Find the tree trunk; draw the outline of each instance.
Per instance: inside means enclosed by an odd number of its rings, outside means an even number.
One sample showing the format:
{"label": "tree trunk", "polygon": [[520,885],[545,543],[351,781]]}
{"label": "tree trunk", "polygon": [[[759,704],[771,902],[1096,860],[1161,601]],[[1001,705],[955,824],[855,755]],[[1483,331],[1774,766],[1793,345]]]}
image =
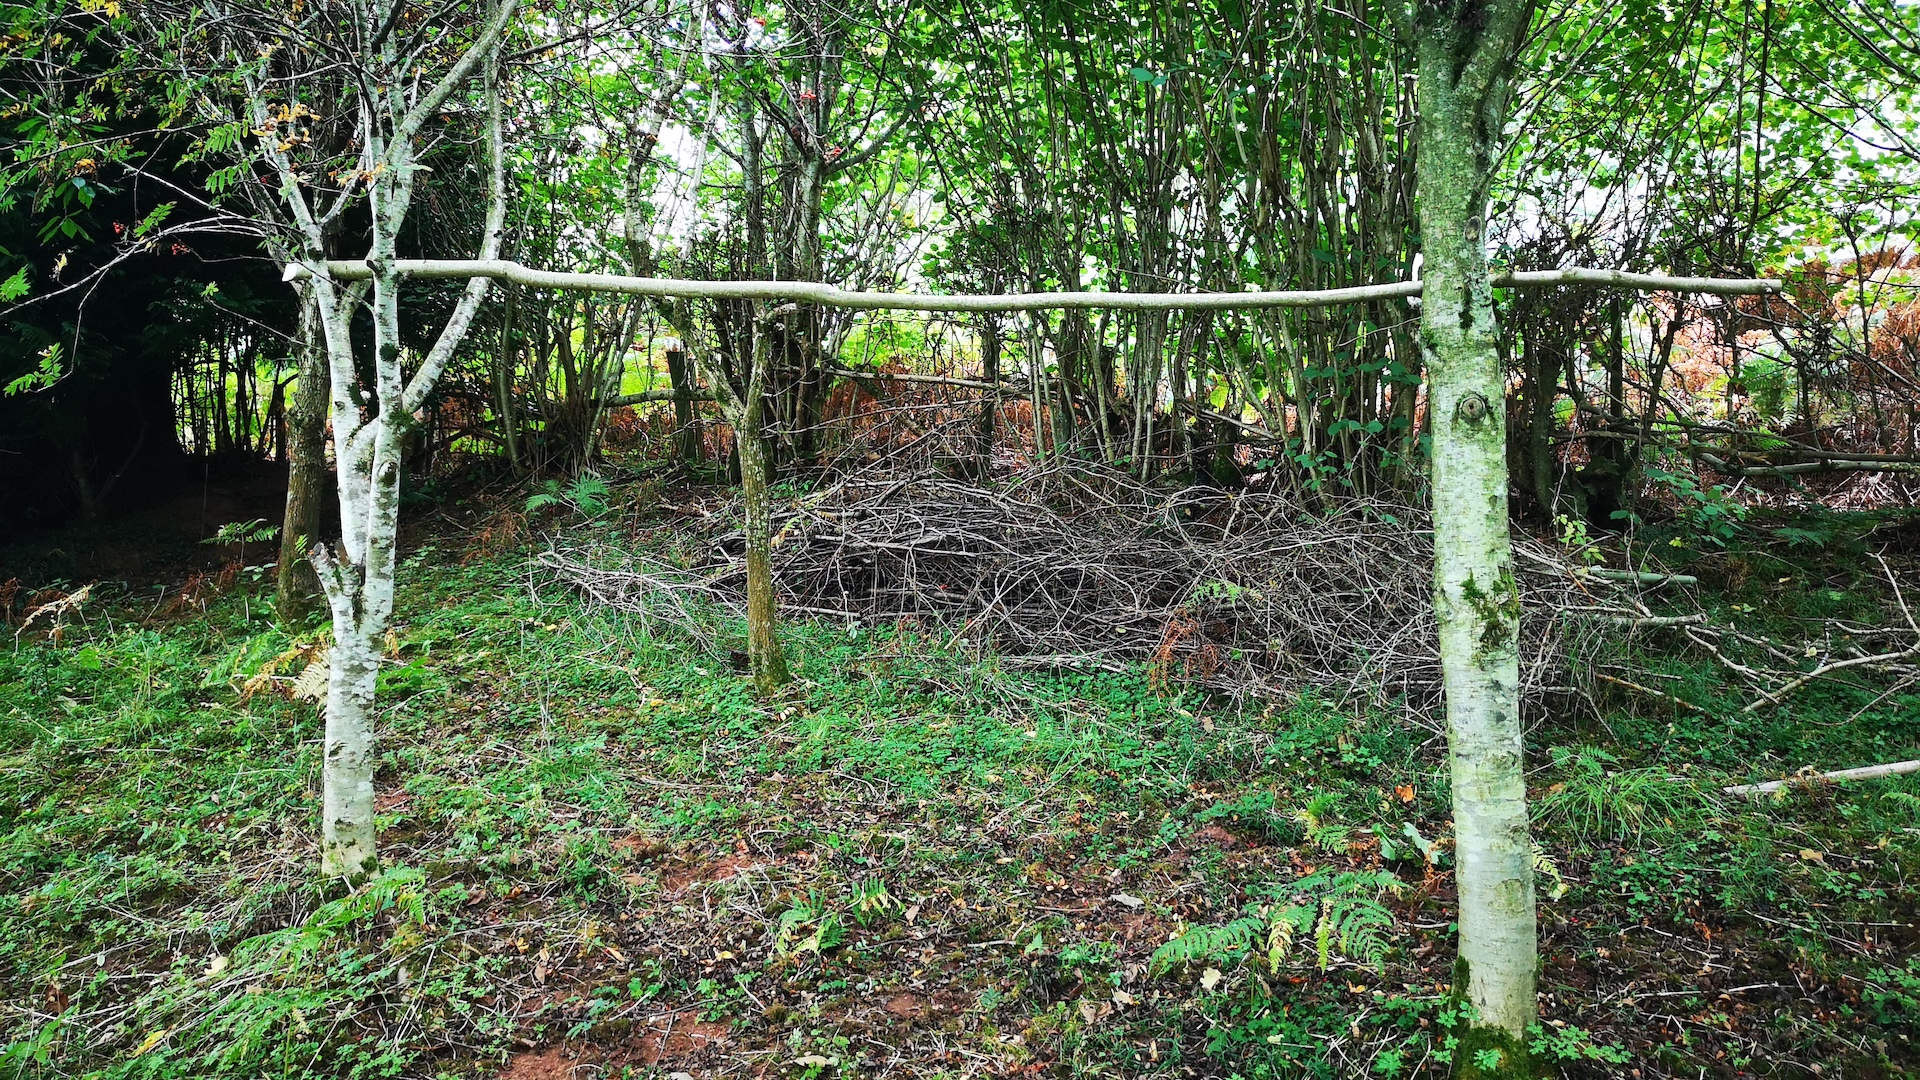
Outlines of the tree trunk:
{"label": "tree trunk", "polygon": [[703,458],[700,429],[695,424],[694,403],[691,396],[696,390],[683,348],[670,348],[665,352],[670,386],[675,395],[673,402],[676,428],[675,457],[682,466],[690,467]]}
{"label": "tree trunk", "polygon": [[[486,296],[490,281],[472,279],[410,378],[403,370],[400,297],[403,276],[394,267],[398,238],[413,198],[419,131],[447,98],[492,62],[518,0],[502,0],[493,6],[477,40],[424,95],[386,126],[375,120],[362,129],[362,163],[369,163],[365,198],[370,227],[372,342],[368,380],[363,379],[349,324],[364,294],[327,274],[324,229],[305,200],[293,162],[268,138],[261,152],[281,177],[283,194],[303,234],[303,261],[311,272],[309,289],[325,348],[334,435],[341,533],[337,547],[315,544],[309,552],[330,608],[333,636],[322,765],[323,811],[321,855],[322,876],[356,881],[379,871],[373,810],[375,700],[380,649],[393,612],[402,453],[405,441]],[[501,95],[491,73],[486,73],[486,141],[490,181],[480,258],[498,259],[504,233],[506,196]],[[255,85],[248,104],[256,126],[267,117],[266,94]]]}
{"label": "tree trunk", "polygon": [[276,613],[283,626],[293,627],[303,623],[316,611],[321,586],[306,553],[319,538],[326,488],[327,464],[325,458],[327,404],[329,386],[326,356],[320,337],[318,308],[307,289],[302,296],[298,367],[295,390],[285,414],[288,458],[288,486],[277,571]]}
{"label": "tree trunk", "polygon": [[1511,565],[1504,396],[1485,246],[1488,189],[1506,113],[1508,71],[1530,17],[1530,0],[1457,0],[1418,7],[1418,196],[1426,281],[1421,311],[1421,344],[1430,379],[1435,541],[1435,598],[1447,707],[1459,902],[1459,957],[1454,986],[1473,1009],[1453,1058],[1457,1076],[1529,1076],[1525,1032],[1535,1018],[1536,929],[1534,888],[1518,698],[1519,599]]}
{"label": "tree trunk", "polygon": [[791,679],[776,631],[776,597],[772,574],[771,539],[770,459],[763,430],[767,375],[772,349],[762,303],[754,304],[754,368],[748,380],[744,401],[733,417],[745,519],[748,651],[749,667],[757,692],[764,697],[773,696]]}
{"label": "tree trunk", "polygon": [[749,405],[749,421],[735,430],[740,454],[746,541],[748,654],[750,671],[757,691],[763,697],[773,696],[791,679],[776,632],[776,602],[771,559],[771,500],[767,481],[768,455],[758,423],[763,406]]}
{"label": "tree trunk", "polygon": [[999,387],[1003,338],[998,320],[990,317],[983,324],[981,332],[981,346],[983,366],[983,380],[990,385],[980,409],[972,470],[975,480],[984,479],[991,474],[991,463],[997,410],[1000,402]]}
{"label": "tree trunk", "polygon": [[362,879],[378,871],[374,818],[374,735],[372,722],[380,657],[379,636],[350,614],[335,608],[335,637],[329,653],[329,681],[324,734],[322,875],[331,878]]}
{"label": "tree trunk", "polygon": [[1599,428],[1606,436],[1589,444],[1588,517],[1602,528],[1615,527],[1615,512],[1623,508],[1628,446],[1623,437],[1628,432],[1625,420],[1625,373],[1624,316],[1617,296],[1610,299],[1606,310],[1610,331],[1607,353],[1607,416]]}
{"label": "tree trunk", "polygon": [[1557,512],[1556,481],[1554,474],[1553,433],[1554,419],[1553,406],[1556,399],[1560,366],[1550,347],[1539,334],[1528,334],[1516,337],[1516,343],[1529,383],[1526,394],[1530,414],[1527,430],[1527,463],[1533,495],[1543,519],[1551,524]]}

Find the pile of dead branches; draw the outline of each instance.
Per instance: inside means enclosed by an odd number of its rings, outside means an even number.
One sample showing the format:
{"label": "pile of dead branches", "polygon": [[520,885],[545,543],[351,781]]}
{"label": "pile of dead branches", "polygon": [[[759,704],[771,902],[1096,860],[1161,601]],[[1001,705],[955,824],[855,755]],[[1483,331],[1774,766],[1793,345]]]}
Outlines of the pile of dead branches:
{"label": "pile of dead branches", "polygon": [[[1437,718],[1441,684],[1430,584],[1432,537],[1424,512],[1382,501],[1346,500],[1309,506],[1282,492],[1156,489],[1118,473],[1078,463],[1031,470],[991,487],[935,475],[852,477],[793,503],[776,517],[775,563],[783,610],[878,624],[910,620],[945,632],[954,647],[1000,656],[1005,663],[1110,669],[1145,664],[1156,677],[1236,693],[1287,694],[1310,687],[1333,698],[1398,701],[1419,718]],[[1598,578],[1565,562],[1556,550],[1522,538],[1516,567],[1523,601],[1522,694],[1536,708],[1546,694],[1570,692],[1568,675],[1592,650],[1605,626],[1644,621],[1651,613],[1630,599],[1641,575]],[[676,563],[646,552],[549,551],[541,561],[554,575],[602,603],[692,625],[699,622],[695,597],[740,605],[744,587],[743,537],[734,530],[706,537],[705,557]]]}

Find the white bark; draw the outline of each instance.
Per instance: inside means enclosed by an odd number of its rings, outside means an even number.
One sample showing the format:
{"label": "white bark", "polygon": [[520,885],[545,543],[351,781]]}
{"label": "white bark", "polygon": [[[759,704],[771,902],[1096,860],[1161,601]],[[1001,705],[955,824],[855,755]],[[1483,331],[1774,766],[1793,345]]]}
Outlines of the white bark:
{"label": "white bark", "polygon": [[[1486,255],[1488,189],[1506,112],[1506,75],[1531,16],[1529,0],[1490,0],[1470,5],[1421,4],[1416,11],[1419,82],[1418,198],[1425,273],[1419,340],[1429,376],[1435,552],[1435,603],[1447,709],[1455,840],[1460,962],[1455,983],[1475,1012],[1454,1054],[1456,1076],[1528,1076],[1526,1028],[1536,1020],[1536,912],[1518,689],[1519,602],[1509,537],[1505,398]],[[1490,1051],[1494,1066],[1480,1064]]]}
{"label": "white bark", "polygon": [[[396,239],[411,207],[423,127],[494,58],[519,0],[497,0],[466,50],[435,80],[422,79],[415,59],[398,56],[390,29],[396,13],[387,1],[372,0],[360,12],[364,31],[348,92],[358,117],[358,167],[329,208],[317,212],[291,143],[280,144],[265,83],[249,84],[248,106],[264,159],[278,174],[279,194],[303,248],[297,263],[311,280],[328,361],[341,535],[334,550],[317,544],[311,553],[333,618],[323,762],[322,875],[359,879],[378,869],[373,810],[375,747],[373,723],[380,652],[393,612],[401,458],[407,433],[491,285],[489,279],[475,278],[410,380],[403,371],[399,292],[407,274],[398,267]],[[349,206],[356,191],[363,191],[370,214],[371,242],[362,284],[337,280],[326,272],[327,222]],[[487,135],[491,184],[481,258],[497,259],[504,222],[505,188],[498,89],[488,82]],[[350,331],[353,315],[363,302],[371,306],[373,328],[372,387],[362,386]]]}
{"label": "white bark", "polygon": [[[334,609],[335,638],[328,654],[329,672],[322,778],[323,806],[322,873],[329,877],[357,878],[372,874],[378,866],[374,826],[374,738],[371,722],[380,657],[379,639],[358,631],[355,620]],[[343,622],[351,629],[342,634]]]}
{"label": "white bark", "polygon": [[1805,773],[1791,778],[1744,785],[1736,785],[1723,788],[1725,794],[1754,795],[1773,793],[1789,787],[1814,781],[1835,782],[1875,779],[1920,772],[1920,759],[1820,773]]}

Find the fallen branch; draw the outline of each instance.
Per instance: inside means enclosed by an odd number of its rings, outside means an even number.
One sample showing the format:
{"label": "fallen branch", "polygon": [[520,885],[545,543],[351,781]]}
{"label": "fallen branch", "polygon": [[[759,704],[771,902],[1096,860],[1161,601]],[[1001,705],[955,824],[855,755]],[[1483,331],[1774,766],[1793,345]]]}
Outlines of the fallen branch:
{"label": "fallen branch", "polygon": [[1898,652],[1861,656],[1826,664],[1791,681],[1777,691],[1763,692],[1760,698],[1743,708],[1743,714],[1752,713],[1766,704],[1780,704],[1783,698],[1811,681],[1837,671],[1867,665],[1897,662],[1920,654],[1920,644]]}
{"label": "fallen branch", "polygon": [[715,395],[707,391],[663,389],[651,390],[621,395],[605,400],[602,405],[613,408],[638,404],[682,400],[700,402],[710,402],[716,400]]}
{"label": "fallen branch", "polygon": [[1650,586],[1673,585],[1698,585],[1698,578],[1692,575],[1659,573],[1642,571],[1624,571],[1598,567],[1577,569],[1573,572],[1576,577],[1592,578],[1612,582],[1630,583]]}
{"label": "fallen branch", "polygon": [[1825,459],[1777,465],[1745,466],[1728,462],[1712,454],[1700,453],[1699,458],[1715,471],[1724,475],[1749,477],[1784,476],[1826,472],[1892,472],[1911,473],[1920,472],[1920,460],[1871,460]]}
{"label": "fallen branch", "polygon": [[[1650,586],[1675,585],[1689,586],[1699,584],[1696,576],[1683,574],[1620,570],[1603,567],[1574,566],[1570,571],[1574,577],[1582,580]],[[1563,568],[1567,565],[1557,559],[1516,547],[1516,553],[1546,566]]]}
{"label": "fallen branch", "polygon": [[[1779,704],[1784,697],[1813,680],[1835,671],[1875,664],[1889,664],[1920,655],[1920,639],[1915,644],[1902,651],[1860,656],[1823,665],[1794,679],[1777,691],[1763,692],[1761,698],[1749,704],[1741,711],[1748,715],[1767,703]],[[1883,558],[1876,554],[1876,558],[1889,582],[1896,600],[1910,629],[1920,638],[1920,623],[1916,622],[1897,580]]]}
{"label": "fallen branch", "polygon": [[[1285,492],[1155,488],[1116,470],[1068,460],[1024,471],[1008,483],[984,485],[926,473],[901,475],[896,460],[850,475],[826,492],[797,499],[776,515],[774,560],[782,610],[881,625],[942,626],[1009,665],[1149,671],[1155,677],[1249,696],[1312,687],[1335,699],[1376,696],[1436,725],[1442,688],[1427,569],[1432,536],[1424,513],[1414,507],[1355,499],[1308,511]],[[680,550],[706,550],[706,559],[678,568],[640,551],[611,549],[547,553],[542,566],[599,603],[674,619],[688,618],[676,601],[694,591],[737,605],[742,540],[723,514],[688,526]],[[1585,593],[1553,550],[1523,535],[1515,543],[1528,555],[1516,569],[1523,607],[1521,691],[1529,709],[1539,709],[1568,670],[1583,671],[1608,629],[1602,619],[1560,619]],[[1618,606],[1595,608],[1596,616],[1634,615]]]}
{"label": "fallen branch", "polygon": [[1793,785],[1817,781],[1834,782],[1877,779],[1892,776],[1920,772],[1920,759],[1820,773],[1806,772],[1791,778],[1753,784],[1729,786],[1722,790],[1728,794],[1755,795],[1771,793]]}
{"label": "fallen branch", "polygon": [[1703,613],[1672,616],[1647,616],[1616,614],[1599,616],[1602,620],[1616,625],[1636,628],[1698,625],[1706,623],[1708,617]]}
{"label": "fallen branch", "polygon": [[1761,672],[1731,659],[1713,642],[1709,641],[1689,626],[1685,631],[1689,639],[1705,650],[1725,667],[1753,681],[1764,685],[1766,678]]}
{"label": "fallen branch", "polygon": [[1593,672],[1592,676],[1600,680],[1655,697],[1696,712],[1704,713],[1708,711],[1700,706],[1663,691],[1601,672]]}
{"label": "fallen branch", "polygon": [[1016,394],[1023,392],[1024,382],[1004,379],[997,382],[926,374],[886,372],[877,370],[862,371],[837,367],[823,368],[823,373],[832,376],[867,381],[929,384]]}

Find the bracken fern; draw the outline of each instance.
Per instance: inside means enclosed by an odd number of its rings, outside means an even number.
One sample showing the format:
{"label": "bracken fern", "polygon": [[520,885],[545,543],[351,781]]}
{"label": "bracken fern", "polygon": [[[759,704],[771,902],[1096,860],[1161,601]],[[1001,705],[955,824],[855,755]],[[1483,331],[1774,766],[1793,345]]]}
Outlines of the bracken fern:
{"label": "bracken fern", "polygon": [[1265,899],[1248,904],[1241,917],[1219,926],[1190,928],[1156,950],[1150,964],[1156,973],[1192,963],[1236,963],[1244,961],[1263,937],[1268,968],[1277,971],[1291,952],[1294,943],[1301,935],[1312,934],[1319,970],[1328,970],[1336,954],[1376,968],[1389,948],[1387,933],[1395,920],[1381,897],[1400,894],[1406,886],[1396,875],[1382,871],[1341,871],[1318,870],[1281,889],[1267,891]]}

